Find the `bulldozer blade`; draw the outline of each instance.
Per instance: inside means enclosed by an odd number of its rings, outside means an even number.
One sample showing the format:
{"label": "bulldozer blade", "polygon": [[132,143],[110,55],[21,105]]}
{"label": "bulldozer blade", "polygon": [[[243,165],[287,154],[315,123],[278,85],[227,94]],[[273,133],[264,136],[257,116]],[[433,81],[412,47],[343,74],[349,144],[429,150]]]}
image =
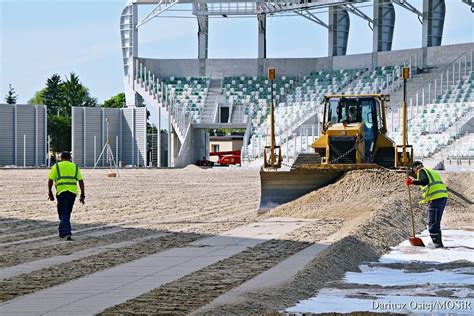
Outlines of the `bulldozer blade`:
{"label": "bulldozer blade", "polygon": [[333,182],[341,176],[345,172],[338,170],[303,170],[295,169],[290,171],[260,171],[261,187],[261,193],[260,204],[258,209],[258,213],[262,213],[280,205],[294,200],[310,192],[327,185]]}

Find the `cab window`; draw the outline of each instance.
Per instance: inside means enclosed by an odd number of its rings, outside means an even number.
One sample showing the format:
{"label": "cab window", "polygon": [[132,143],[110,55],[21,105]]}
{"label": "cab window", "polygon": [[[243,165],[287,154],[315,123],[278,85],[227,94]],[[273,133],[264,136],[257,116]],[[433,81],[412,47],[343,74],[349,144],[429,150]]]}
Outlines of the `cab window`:
{"label": "cab window", "polygon": [[366,126],[367,128],[371,129],[373,125],[373,105],[374,107],[373,101],[369,100],[363,100],[361,101],[362,113],[362,121]]}
{"label": "cab window", "polygon": [[329,104],[328,118],[327,122],[337,123],[339,122],[338,113],[338,107],[339,103],[338,100],[331,100]]}

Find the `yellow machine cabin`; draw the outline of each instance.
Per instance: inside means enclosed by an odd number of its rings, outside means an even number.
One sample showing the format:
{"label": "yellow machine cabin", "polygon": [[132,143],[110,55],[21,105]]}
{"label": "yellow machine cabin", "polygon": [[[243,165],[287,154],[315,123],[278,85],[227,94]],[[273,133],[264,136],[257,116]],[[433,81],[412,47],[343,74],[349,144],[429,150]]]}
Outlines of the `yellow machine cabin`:
{"label": "yellow machine cabin", "polygon": [[[402,163],[403,153],[403,146],[396,146],[394,142],[386,136],[387,131],[385,109],[388,96],[379,94],[371,95],[338,95],[326,96],[323,105],[322,133],[311,146],[321,158],[321,168],[328,167],[327,165],[338,165],[331,167],[346,170],[374,167],[396,168],[406,164]],[[409,159],[413,156],[411,146],[405,145],[405,151]]]}

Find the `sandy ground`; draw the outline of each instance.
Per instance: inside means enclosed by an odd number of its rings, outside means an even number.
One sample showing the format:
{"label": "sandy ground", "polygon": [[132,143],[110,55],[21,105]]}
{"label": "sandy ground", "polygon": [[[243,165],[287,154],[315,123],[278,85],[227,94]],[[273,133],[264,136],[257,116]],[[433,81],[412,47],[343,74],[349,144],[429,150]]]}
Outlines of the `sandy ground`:
{"label": "sandy ground", "polygon": [[[404,174],[391,172],[369,170],[349,172],[334,184],[324,187],[290,203],[283,204],[264,216],[300,217],[316,219],[340,220],[340,228],[333,234],[324,239],[332,244],[321,253],[291,280],[277,288],[266,289],[245,293],[237,304],[215,306],[211,304],[199,311],[204,314],[261,313],[282,310],[312,296],[327,284],[341,279],[346,271],[359,271],[359,265],[365,262],[374,261],[411,234],[411,229],[407,186],[403,185]],[[442,224],[445,228],[451,226],[470,230],[474,223],[474,211],[472,203],[472,174],[445,174],[443,176],[453,192],[450,196]],[[412,188],[413,204],[417,232],[424,229],[427,221],[426,206],[420,207],[418,203],[420,196],[418,188]]]}
{"label": "sandy ground", "polygon": [[[122,170],[119,179],[107,178],[105,170],[84,170],[87,197],[86,206],[76,204],[72,219],[76,240],[70,243],[59,239],[56,235],[57,215],[54,203],[47,201],[46,184],[47,170],[0,170],[0,268],[130,240],[151,237],[136,244],[42,269],[0,281],[0,302],[4,301],[170,248],[183,246],[192,241],[259,220],[255,212],[260,195],[258,171],[233,169],[202,170],[194,165],[181,170]],[[284,240],[270,241],[203,269],[128,302],[116,306],[104,312],[134,312],[160,310],[175,314],[188,313],[204,306],[223,293],[241,284],[315,242],[325,241],[333,244],[298,274],[292,282],[284,287],[251,294],[244,303],[210,309],[211,313],[233,312],[243,314],[281,309],[311,296],[327,282],[340,278],[347,271],[355,271],[361,262],[375,259],[406,237],[409,231],[407,191],[400,174],[376,171],[360,171],[349,173],[336,183],[276,209],[266,216],[283,216],[311,218],[317,221],[285,236]],[[446,181],[455,190],[446,213],[445,224],[461,226],[474,222],[471,201],[474,200],[473,174],[445,174]],[[423,230],[427,215],[416,205],[417,230]],[[159,232],[171,233],[165,236],[152,237]]]}

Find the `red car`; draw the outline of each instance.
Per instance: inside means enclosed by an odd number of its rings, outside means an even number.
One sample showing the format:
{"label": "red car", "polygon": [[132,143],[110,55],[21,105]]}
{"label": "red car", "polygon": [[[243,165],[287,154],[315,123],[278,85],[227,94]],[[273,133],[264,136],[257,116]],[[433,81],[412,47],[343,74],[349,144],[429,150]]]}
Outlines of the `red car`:
{"label": "red car", "polygon": [[209,156],[218,156],[218,163],[221,165],[240,165],[241,161],[241,154],[240,150],[236,150],[236,151],[211,152]]}

